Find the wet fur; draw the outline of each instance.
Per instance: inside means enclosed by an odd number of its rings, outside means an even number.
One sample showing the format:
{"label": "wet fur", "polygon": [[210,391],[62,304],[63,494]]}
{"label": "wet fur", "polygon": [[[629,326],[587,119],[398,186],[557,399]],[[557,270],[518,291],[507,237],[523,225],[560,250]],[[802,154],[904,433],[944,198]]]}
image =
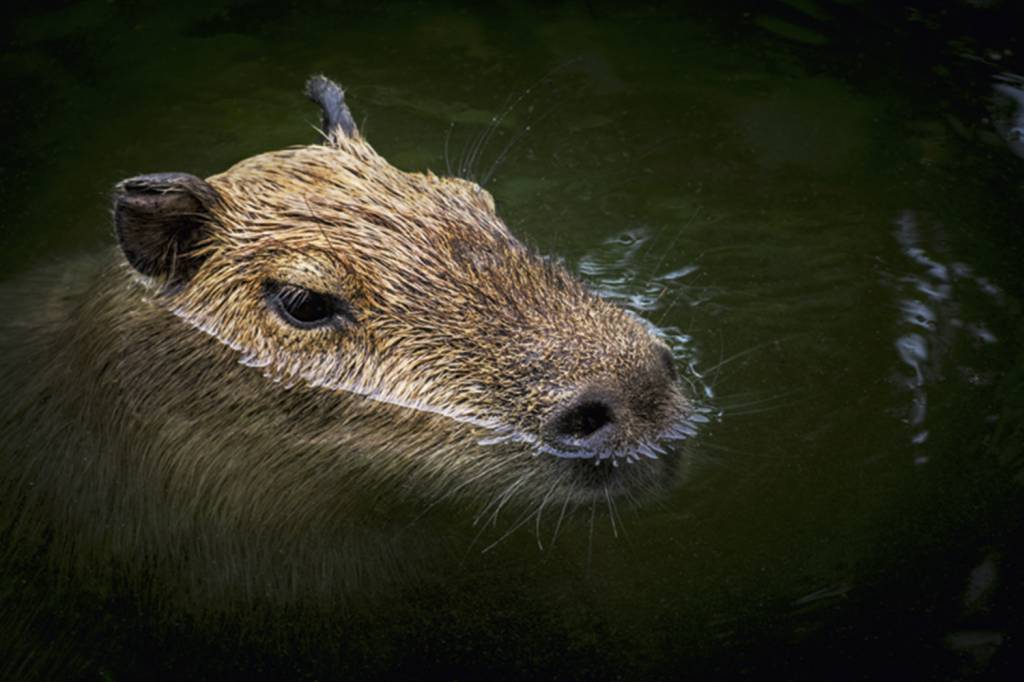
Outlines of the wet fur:
{"label": "wet fur", "polygon": [[[435,538],[404,524],[438,500],[478,500],[487,516],[511,502],[532,513],[603,501],[610,491],[656,489],[676,463],[642,458],[594,490],[581,486],[575,462],[538,452],[550,414],[584,385],[613,386],[635,409],[622,419],[619,447],[635,455],[656,443],[685,412],[686,401],[676,384],[648,379],[660,361],[657,345],[637,319],[593,295],[562,268],[530,252],[507,231],[486,191],[467,181],[399,171],[383,160],[336,111],[325,113],[326,143],[253,156],[207,181],[216,194],[202,197],[199,231],[187,250],[169,250],[151,263],[163,276],[139,272],[138,259],[114,251],[38,271],[0,291],[0,383],[9,389],[0,408],[0,594],[11,622],[0,642],[15,650],[4,663],[14,674],[45,677],[87,662],[71,643],[92,625],[71,625],[62,645],[46,643],[55,610],[122,600],[159,620],[189,619],[204,631],[216,622],[270,623],[279,608],[344,616],[352,603],[409,581],[417,566],[442,550]],[[356,320],[338,329],[298,331],[285,325],[265,304],[265,282],[282,281],[344,297]]]}

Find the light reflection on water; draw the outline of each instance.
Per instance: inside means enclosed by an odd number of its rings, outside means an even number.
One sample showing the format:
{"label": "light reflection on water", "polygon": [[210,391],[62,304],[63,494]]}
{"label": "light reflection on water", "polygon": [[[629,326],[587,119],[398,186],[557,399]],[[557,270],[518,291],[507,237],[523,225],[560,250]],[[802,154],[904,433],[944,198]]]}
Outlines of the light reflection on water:
{"label": "light reflection on water", "polygon": [[1024,158],[1024,77],[1010,73],[1001,73],[996,78],[996,83],[993,87],[996,94],[995,101],[996,106],[995,127],[1005,141],[1009,149],[1019,157]]}
{"label": "light reflection on water", "polygon": [[[959,362],[952,354],[963,340],[980,345],[996,344],[998,340],[982,318],[964,319],[962,297],[977,292],[998,310],[1003,298],[1002,291],[986,279],[975,275],[969,265],[958,261],[944,262],[945,255],[937,251],[935,246],[945,240],[942,225],[925,223],[915,212],[907,210],[897,222],[894,236],[909,262],[909,272],[896,280],[896,287],[903,331],[894,343],[901,361],[912,371],[897,380],[910,395],[910,405],[907,411],[907,421],[912,430],[911,441],[915,446],[927,442],[929,433],[927,427],[929,385],[946,377],[949,363],[956,364],[955,370],[975,385],[991,384],[992,377]],[[927,454],[917,454],[913,460],[919,465],[928,462]]]}
{"label": "light reflection on water", "polygon": [[708,294],[692,281],[700,269],[696,263],[674,264],[671,272],[660,272],[672,247],[665,249],[647,228],[640,227],[626,230],[605,240],[596,248],[583,255],[575,265],[577,272],[597,294],[630,311],[670,348],[677,363],[685,369],[683,376],[696,403],[697,412],[692,421],[707,423],[709,419],[721,416],[720,410],[714,406],[714,389],[701,372],[698,349],[692,336],[675,324],[660,325],[670,313],[700,305]]}

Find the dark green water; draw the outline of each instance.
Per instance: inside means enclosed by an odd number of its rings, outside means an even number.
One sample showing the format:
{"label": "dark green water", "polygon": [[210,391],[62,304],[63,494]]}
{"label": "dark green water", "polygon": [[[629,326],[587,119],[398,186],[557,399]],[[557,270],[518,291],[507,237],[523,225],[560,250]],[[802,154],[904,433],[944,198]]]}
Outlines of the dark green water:
{"label": "dark green water", "polygon": [[1006,7],[882,11],[864,4],[793,1],[756,6],[724,3],[633,9],[599,5],[501,5],[485,10],[442,4],[300,9],[222,2],[195,9],[85,2],[8,19],[4,30],[5,142],[0,171],[0,199],[5,207],[0,259],[5,278],[40,263],[112,243],[107,197],[114,182],[139,173],[178,170],[206,176],[261,151],[314,141],[315,112],[299,95],[305,77],[321,71],[345,84],[356,120],[373,145],[401,169],[463,172],[485,180],[512,231],[544,252],[560,255],[593,286],[659,324],[719,415],[693,443],[694,477],[668,499],[615,521],[605,508],[567,528],[554,546],[529,523],[503,539],[517,518],[498,518],[436,592],[410,597],[409,612],[380,656],[394,672],[437,668],[455,675],[724,678],[780,671],[796,678],[1010,677],[1021,663],[1024,614],[1024,321],[1022,315],[1024,160],[1007,130],[1022,83]]}

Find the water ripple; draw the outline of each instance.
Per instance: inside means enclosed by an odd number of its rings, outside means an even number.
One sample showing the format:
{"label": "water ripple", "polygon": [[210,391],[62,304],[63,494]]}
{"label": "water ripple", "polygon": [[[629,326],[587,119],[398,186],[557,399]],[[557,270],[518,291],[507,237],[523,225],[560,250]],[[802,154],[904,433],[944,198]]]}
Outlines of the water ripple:
{"label": "water ripple", "polygon": [[[928,440],[929,432],[927,426],[930,386],[944,378],[946,365],[951,361],[953,348],[965,339],[983,345],[997,344],[998,338],[982,320],[963,320],[965,306],[961,303],[964,297],[979,294],[1000,306],[1003,301],[1003,292],[986,279],[975,275],[971,267],[961,262],[946,262],[942,252],[943,232],[941,226],[925,224],[913,210],[905,210],[897,222],[894,236],[908,262],[907,272],[896,280],[898,308],[900,313],[894,347],[905,370],[896,381],[910,394],[905,420],[911,428],[910,442],[920,446]],[[958,367],[960,376],[971,377],[971,384],[985,383],[985,374],[969,366]],[[927,463],[927,456],[917,453],[914,460],[918,464]]]}

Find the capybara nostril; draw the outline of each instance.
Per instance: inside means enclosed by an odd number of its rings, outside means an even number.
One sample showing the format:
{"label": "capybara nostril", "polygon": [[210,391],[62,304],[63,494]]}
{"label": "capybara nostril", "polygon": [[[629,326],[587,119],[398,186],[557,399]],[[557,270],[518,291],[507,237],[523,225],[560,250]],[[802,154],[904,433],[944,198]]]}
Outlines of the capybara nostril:
{"label": "capybara nostril", "polygon": [[614,422],[613,412],[607,404],[601,401],[591,400],[577,405],[561,415],[555,424],[556,434],[577,439],[584,439],[608,425]]}

